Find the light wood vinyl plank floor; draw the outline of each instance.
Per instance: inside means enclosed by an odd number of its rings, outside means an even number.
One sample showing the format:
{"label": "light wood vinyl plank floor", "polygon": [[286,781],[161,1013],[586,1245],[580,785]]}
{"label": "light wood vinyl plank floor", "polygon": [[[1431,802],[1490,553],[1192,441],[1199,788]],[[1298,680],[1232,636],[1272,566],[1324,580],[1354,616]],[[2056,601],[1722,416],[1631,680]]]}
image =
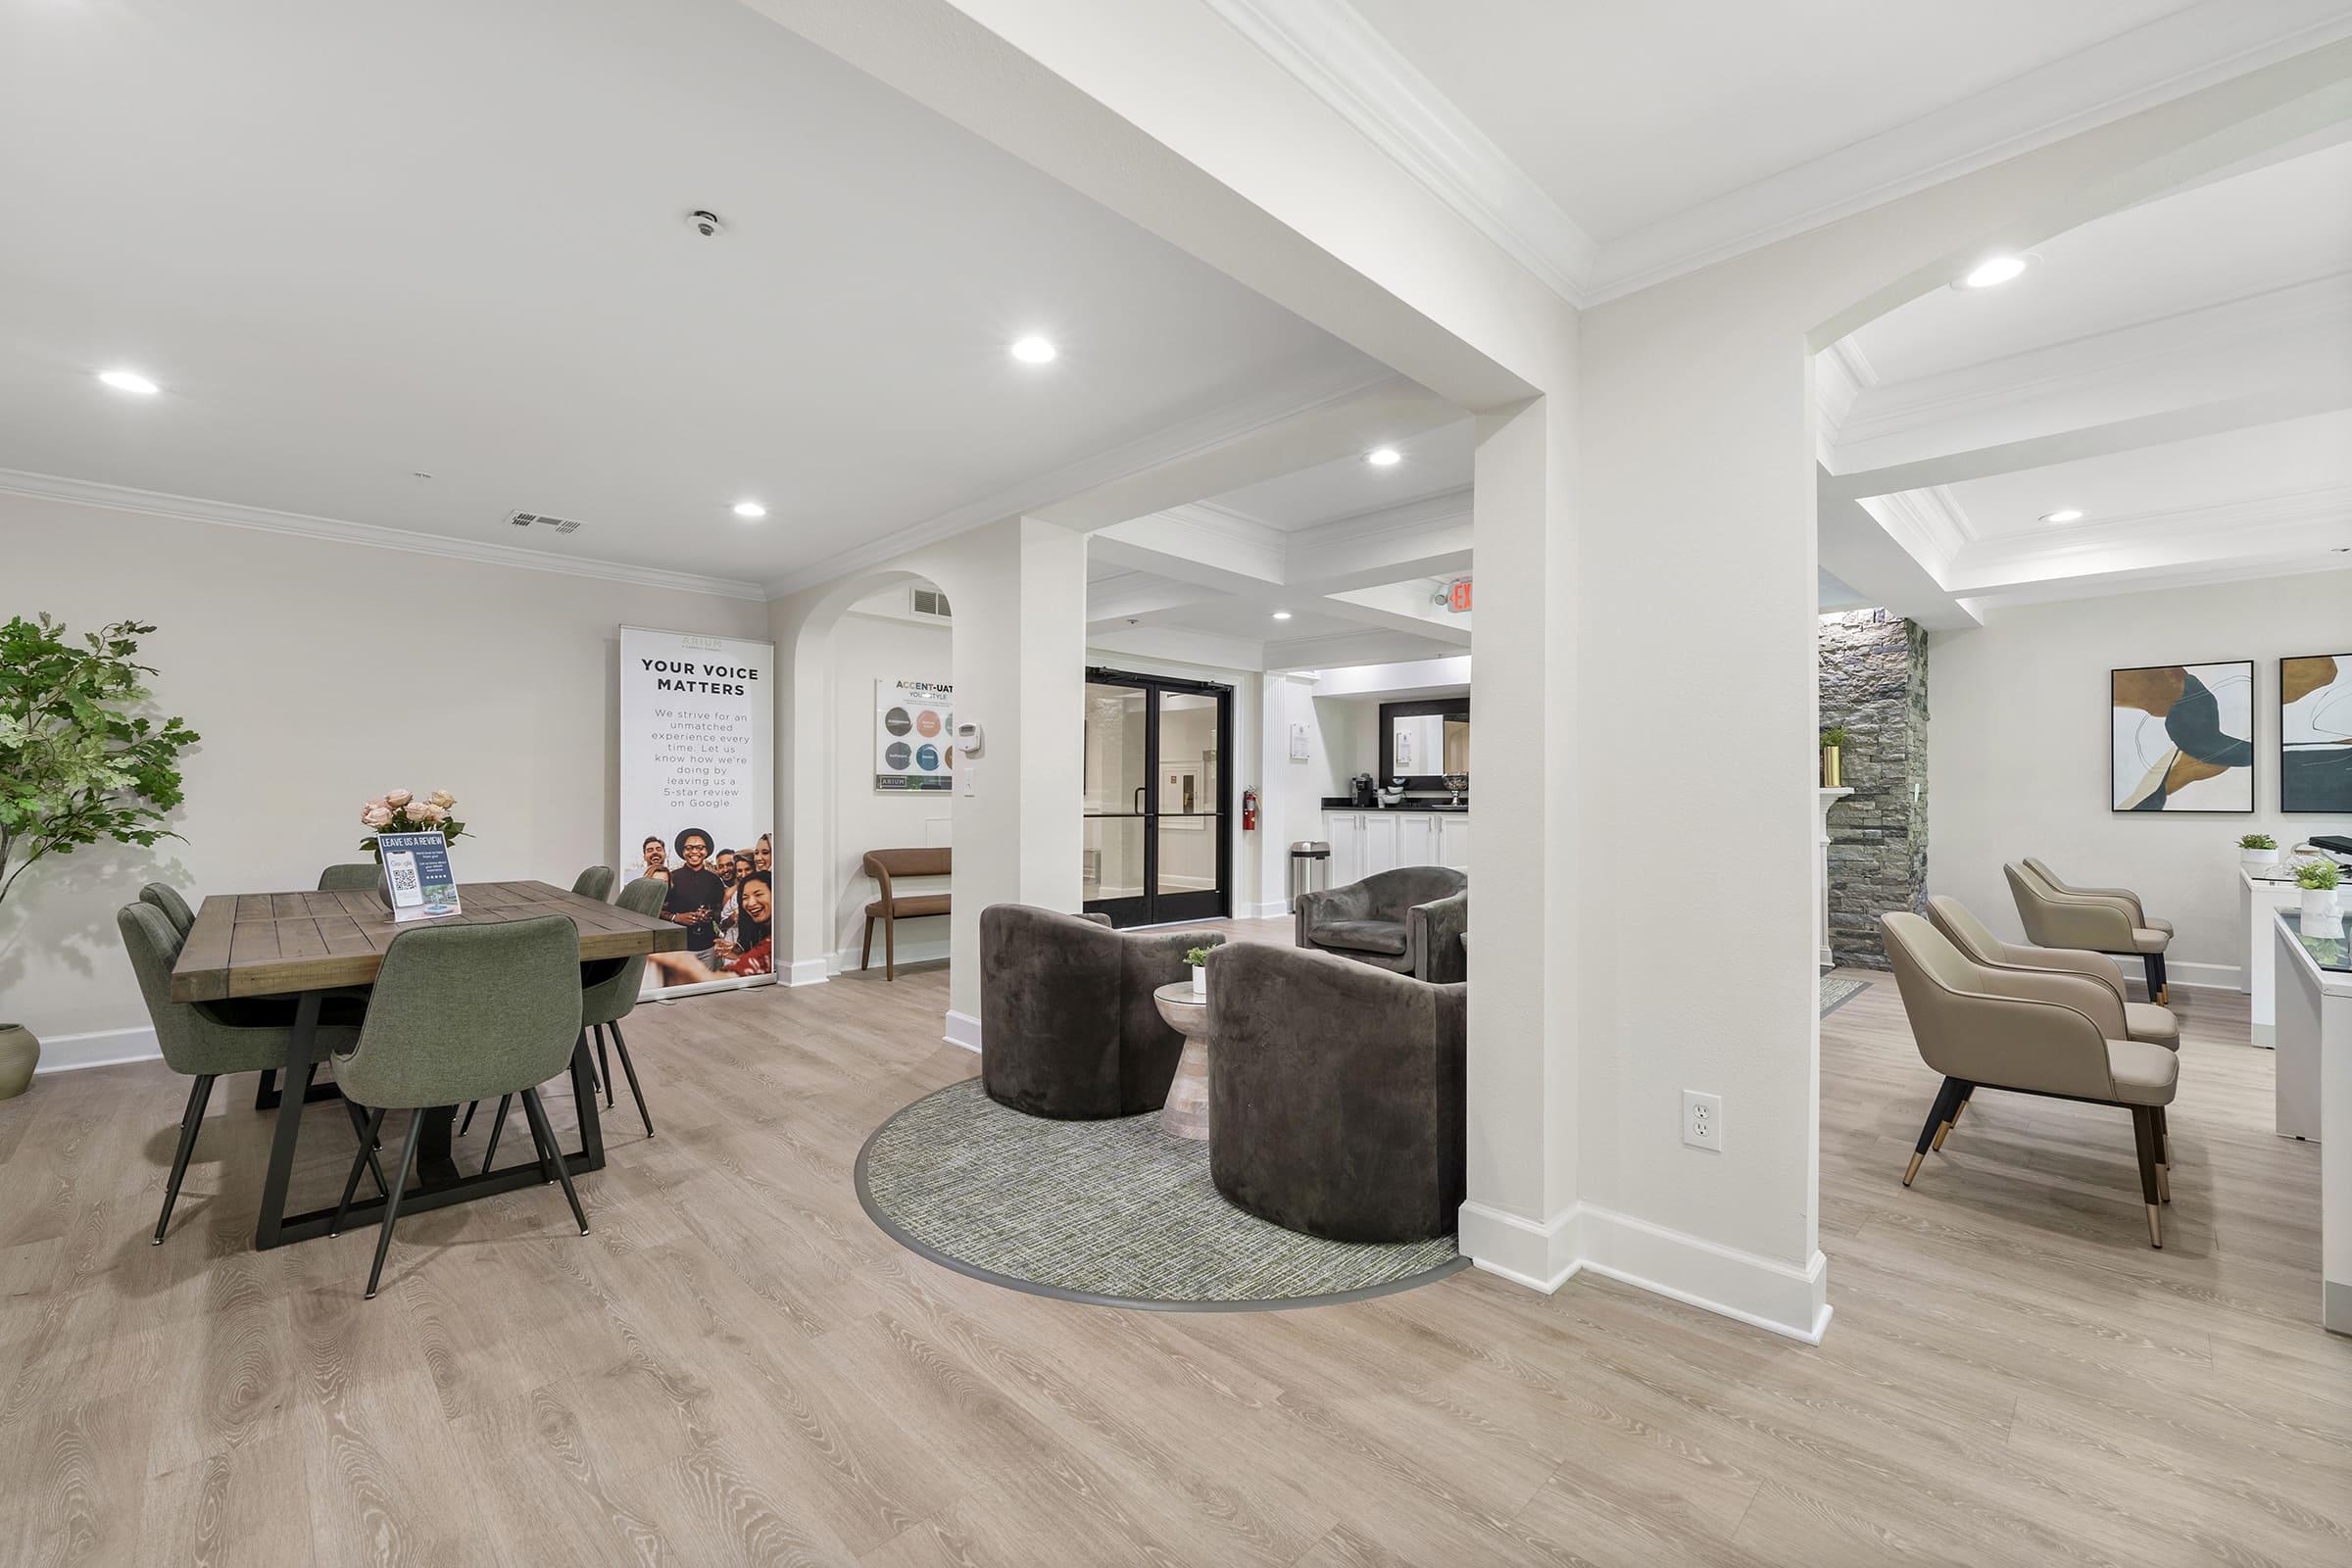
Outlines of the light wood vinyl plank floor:
{"label": "light wood vinyl plank floor", "polygon": [[[896,1106],[975,1070],[973,1057],[940,1043],[943,968],[643,1006],[627,1025],[661,1136],[645,1140],[626,1097],[608,1118],[611,1165],[580,1184],[594,1234],[576,1236],[554,1190],[524,1191],[405,1222],[377,1301],[361,1300],[372,1231],[255,1254],[248,1249],[270,1125],[240,1079],[218,1094],[167,1246],[148,1246],[185,1084],[154,1063],[55,1076],[0,1110],[0,1563],[28,1564],[860,1563],[882,1568],[997,1564],[1840,1563],[2311,1564],[2352,1561],[2352,1345],[2317,1328],[2317,1149],[2271,1134],[2272,1056],[2245,1045],[2242,998],[2189,991],[2166,1250],[2145,1248],[2128,1118],[2095,1108],[1984,1093],[1909,1192],[1898,1180],[1932,1093],[1887,976],[1823,1022],[1822,1230],[1837,1315],[1825,1346],[1810,1348],[1606,1281],[1584,1279],[1545,1298],[1475,1272],[1371,1302],[1279,1314],[1169,1314],[1086,1308],[993,1289],[906,1253],[864,1218],[849,1176],[861,1139]],[[299,1199],[337,1185],[351,1142],[333,1105],[306,1116]],[[1254,922],[1234,936],[1287,941],[1287,923]]]}

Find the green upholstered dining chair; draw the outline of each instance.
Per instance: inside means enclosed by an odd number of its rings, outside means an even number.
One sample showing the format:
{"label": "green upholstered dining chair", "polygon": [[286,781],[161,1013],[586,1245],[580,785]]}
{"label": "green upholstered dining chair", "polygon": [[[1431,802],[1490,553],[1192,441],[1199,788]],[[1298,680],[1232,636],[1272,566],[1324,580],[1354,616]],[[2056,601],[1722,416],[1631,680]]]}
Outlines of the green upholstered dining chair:
{"label": "green upholstered dining chair", "polygon": [[194,922],[194,913],[178,892],[166,884],[150,883],[141,888],[139,901],[161,910],[183,942]]}
{"label": "green upholstered dining chair", "polygon": [[[214,1084],[221,1075],[275,1068],[284,1063],[294,1009],[281,1000],[189,1004],[171,997],[171,974],[182,942],[163,909],[142,901],[118,910],[118,925],[166,1061],[172,1071],[194,1078],[153,1242],[162,1244],[195,1146]],[[345,1049],[360,1036],[356,1023],[322,1018],[316,1035],[318,1046]],[[372,1141],[362,1142],[363,1168],[372,1165]]]}
{"label": "green upholstered dining chair", "polygon": [[574,894],[592,898],[605,903],[612,902],[616,877],[612,867],[598,865],[585,869],[576,877],[571,890]]}
{"label": "green upholstered dining chair", "polygon": [[329,865],[321,871],[318,884],[318,891],[371,891],[381,887],[381,875],[378,865],[371,861]]}
{"label": "green upholstered dining chair", "polygon": [[[564,1071],[581,1037],[578,933],[569,917],[551,915],[498,924],[424,927],[398,935],[385,952],[359,1038],[333,1055],[336,1077],[346,1094],[372,1108],[363,1139],[363,1154],[379,1135],[387,1108],[412,1110],[397,1176],[391,1184],[366,1295],[373,1298],[392,1238],[403,1191],[414,1168],[425,1110],[498,1095],[521,1095],[541,1162],[560,1180],[583,1235],[589,1228],[537,1088]],[[364,1166],[355,1160],[329,1232],[339,1233]]]}
{"label": "green upholstered dining chair", "polygon": [[[599,1068],[608,1107],[614,1100],[607,1033],[618,1048],[622,1065],[649,1140],[655,1133],[633,1062],[617,1023],[630,1012],[641,989],[647,959],[642,955],[581,964],[582,1029],[595,1031]],[[618,895],[617,906],[651,917],[662,912],[668,886],[658,878],[636,878]],[[489,1134],[482,1170],[492,1168],[501,1135],[512,1109],[513,1096],[502,1099]],[[474,1107],[469,1105],[459,1135],[469,1129]]]}

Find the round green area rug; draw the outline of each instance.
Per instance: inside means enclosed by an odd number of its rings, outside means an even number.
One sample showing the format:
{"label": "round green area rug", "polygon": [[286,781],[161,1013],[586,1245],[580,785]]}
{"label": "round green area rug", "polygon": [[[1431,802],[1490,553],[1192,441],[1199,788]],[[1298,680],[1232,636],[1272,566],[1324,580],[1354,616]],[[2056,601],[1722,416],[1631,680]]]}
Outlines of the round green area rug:
{"label": "round green area rug", "polygon": [[1181,1310],[1248,1310],[1327,1304],[1411,1288],[1465,1267],[1450,1236],[1413,1244],[1356,1245],[1301,1235],[1269,1223],[1228,1202],[1211,1184],[1207,1144],[1167,1135],[1156,1112],[1105,1121],[1058,1121],[1029,1116],[990,1101],[975,1077],[932,1093],[900,1110],[868,1139],[856,1163],[858,1197],[879,1226],[910,1250],[960,1272],[1013,1289],[1096,1304]]}

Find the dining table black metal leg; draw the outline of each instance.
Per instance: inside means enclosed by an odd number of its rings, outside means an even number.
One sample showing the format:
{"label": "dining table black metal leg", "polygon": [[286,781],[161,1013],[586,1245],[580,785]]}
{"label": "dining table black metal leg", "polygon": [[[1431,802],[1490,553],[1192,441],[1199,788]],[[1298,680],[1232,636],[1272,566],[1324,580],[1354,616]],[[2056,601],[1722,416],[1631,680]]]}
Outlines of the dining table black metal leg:
{"label": "dining table black metal leg", "polygon": [[[300,1094],[280,1099],[256,1232],[256,1250],[267,1250],[278,1246],[306,1097]],[[288,1035],[285,1059],[282,1069],[284,1082],[308,1081],[315,1058],[317,1030],[323,995],[314,991],[300,994],[294,1023]]]}
{"label": "dining table black metal leg", "polygon": [[366,1108],[351,1101],[344,1101],[348,1116],[360,1140],[367,1167],[378,1189],[379,1196],[389,1195],[385,1177],[375,1153],[376,1143],[369,1114]]}
{"label": "dining table black metal leg", "polygon": [[597,1073],[589,1049],[586,1031],[582,1029],[577,1041],[571,1066],[571,1081],[582,1150],[581,1159],[575,1169],[600,1170],[606,1157],[597,1094]]}

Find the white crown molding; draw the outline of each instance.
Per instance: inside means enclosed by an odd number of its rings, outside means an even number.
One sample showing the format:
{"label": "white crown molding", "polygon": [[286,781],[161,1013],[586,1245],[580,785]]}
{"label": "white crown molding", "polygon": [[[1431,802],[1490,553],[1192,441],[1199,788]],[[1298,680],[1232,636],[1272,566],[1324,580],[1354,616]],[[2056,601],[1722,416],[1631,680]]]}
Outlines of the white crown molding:
{"label": "white crown molding", "polygon": [[2206,0],[1906,122],[1599,243],[1345,0],[1204,0],[1228,24],[1475,227],[1573,305],[1583,308],[1610,301],[1903,197],[2351,35],[2352,17],[2338,0]]}
{"label": "white crown molding", "polygon": [[1186,460],[1282,423],[1346,403],[1378,387],[1403,382],[1392,369],[1352,362],[1310,378],[1303,388],[1293,386],[1216,407],[1122,446],[1091,456],[999,493],[891,531],[789,573],[766,584],[766,596],[775,599],[890,562],[915,549],[1011,515],[1032,513],[1143,470]]}
{"label": "white crown molding", "polygon": [[1550,196],[1345,0],[1204,0],[1208,7],[1470,223],[1571,304],[1583,304],[1584,284],[1599,254],[1597,245]]}
{"label": "white crown molding", "polygon": [[1856,339],[1850,335],[1834,343],[1814,357],[1815,395],[1819,436],[1823,442],[1835,443],[1858,399],[1866,390],[1876,385],[1879,378]]}
{"label": "white crown molding", "polygon": [[1963,548],[1975,537],[1964,511],[1947,488],[1939,486],[1865,498],[1858,503],[1923,567],[1940,583]]}
{"label": "white crown molding", "polygon": [[149,491],[93,481],[0,468],[0,493],[143,514],[576,576],[737,599],[763,601],[769,596],[762,585],[584,558],[564,557],[504,545],[461,539],[385,526]]}
{"label": "white crown molding", "polygon": [[2150,368],[2196,356],[2268,366],[2290,360],[2312,345],[2352,341],[2352,269],[1904,381],[1865,384],[1841,416],[1836,433],[1838,446],[1849,449],[1916,434],[1929,425],[2017,407],[2026,401],[2095,394],[2108,385],[2124,391],[2141,382]]}

